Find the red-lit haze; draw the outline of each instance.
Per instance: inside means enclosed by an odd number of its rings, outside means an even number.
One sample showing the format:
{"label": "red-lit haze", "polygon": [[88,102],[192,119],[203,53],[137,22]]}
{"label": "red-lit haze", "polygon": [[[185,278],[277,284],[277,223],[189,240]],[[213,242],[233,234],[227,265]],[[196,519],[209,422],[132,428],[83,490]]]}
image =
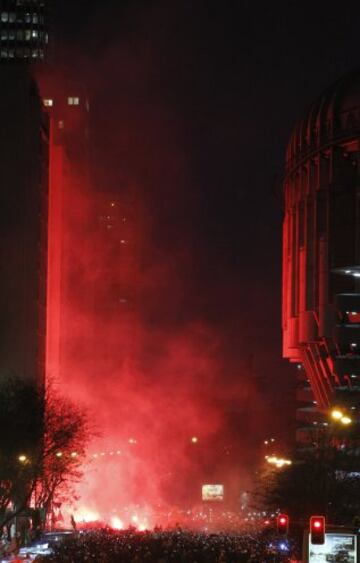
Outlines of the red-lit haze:
{"label": "red-lit haze", "polygon": [[[86,406],[101,436],[91,445],[84,479],[79,488],[78,516],[117,518],[117,527],[125,522],[123,512],[126,506],[191,506],[201,501],[201,483],[225,483],[226,496],[237,506],[240,495],[248,486],[248,465],[264,431],[263,405],[246,348],[246,321],[239,319],[233,299],[239,293],[238,280],[222,273],[222,263],[205,248],[199,237],[202,209],[187,149],[186,128],[157,85],[151,61],[123,47],[110,50],[99,64],[96,78],[84,64],[84,78],[93,90],[95,118],[92,123],[90,142],[85,132],[89,118],[84,109],[85,96],[80,94],[80,108],[65,107],[63,120],[55,107],[52,114],[49,215],[48,376],[55,378],[65,393]],[[73,85],[67,89],[52,77],[43,88],[47,95],[51,90],[64,97],[75,94]],[[112,70],[117,68],[124,81],[111,98]],[[229,327],[221,312],[234,308]],[[101,106],[105,90],[110,105]]]}

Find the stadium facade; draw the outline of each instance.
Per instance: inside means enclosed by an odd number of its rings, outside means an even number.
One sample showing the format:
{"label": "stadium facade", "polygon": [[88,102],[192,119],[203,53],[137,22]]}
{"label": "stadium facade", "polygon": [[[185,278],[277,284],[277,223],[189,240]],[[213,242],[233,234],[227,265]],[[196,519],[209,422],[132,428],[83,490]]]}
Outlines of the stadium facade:
{"label": "stadium facade", "polygon": [[342,410],[352,421],[356,418],[360,403],[360,169],[360,69],[344,76],[324,92],[294,129],[287,148],[284,187],[285,211],[283,230],[283,356],[297,363],[300,372],[304,373],[305,386],[299,390],[299,398],[305,405],[297,417],[312,424],[327,424],[325,416],[335,407]]}

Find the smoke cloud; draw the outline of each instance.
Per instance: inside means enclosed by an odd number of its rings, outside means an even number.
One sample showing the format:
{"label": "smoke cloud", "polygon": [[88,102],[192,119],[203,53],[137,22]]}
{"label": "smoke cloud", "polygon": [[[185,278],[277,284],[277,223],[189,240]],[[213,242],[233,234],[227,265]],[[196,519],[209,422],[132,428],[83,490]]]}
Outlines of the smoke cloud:
{"label": "smoke cloud", "polygon": [[[182,10],[151,3],[137,12],[119,10],[121,33],[108,26],[109,21],[97,13],[83,32],[87,52],[70,43],[58,59],[72,61],[65,71],[77,77],[75,83],[86,85],[90,100],[90,152],[85,156],[70,155],[70,168],[63,192],[61,277],[60,382],[66,392],[88,408],[102,436],[92,445],[84,483],[80,487],[79,505],[96,514],[107,515],[124,506],[190,505],[199,502],[202,482],[224,482],[235,505],[248,485],[259,442],[271,426],[272,413],[264,390],[264,366],[274,366],[273,356],[267,361],[266,331],[277,319],[265,320],[258,308],[274,311],[273,296],[249,269],[255,260],[249,239],[259,249],[256,218],[251,223],[245,216],[255,210],[246,185],[240,185],[235,156],[240,120],[246,125],[246,114],[232,116],[233,107],[216,106],[219,97],[210,93],[207,46],[196,45],[195,26],[190,28],[192,38],[183,54],[177,42],[186,18],[191,16],[189,8]],[[254,362],[254,354],[259,348],[264,357]],[[89,177],[83,163],[89,157]]]}

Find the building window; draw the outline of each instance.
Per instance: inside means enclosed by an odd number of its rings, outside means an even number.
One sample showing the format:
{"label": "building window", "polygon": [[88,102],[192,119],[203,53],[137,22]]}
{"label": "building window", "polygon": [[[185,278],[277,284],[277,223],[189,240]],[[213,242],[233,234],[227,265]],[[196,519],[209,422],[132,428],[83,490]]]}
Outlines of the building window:
{"label": "building window", "polygon": [[3,41],[8,39],[8,31],[6,30],[1,30],[1,40],[3,40]]}
{"label": "building window", "polygon": [[1,21],[3,22],[7,22],[8,20],[8,12],[1,12]]}
{"label": "building window", "polygon": [[25,39],[26,41],[30,41],[31,39],[31,30],[27,29],[26,31],[25,29]]}
{"label": "building window", "polygon": [[24,37],[23,31],[21,30],[17,30],[16,37],[18,41],[23,41]]}
{"label": "building window", "polygon": [[58,123],[58,128],[62,130],[63,128],[64,130],[64,121],[62,120],[61,119]]}
{"label": "building window", "polygon": [[38,16],[35,12],[32,16],[32,21],[34,24],[38,24]]}
{"label": "building window", "polygon": [[9,20],[11,23],[15,23],[16,19],[16,14],[14,12],[10,12],[9,15]]}
{"label": "building window", "polygon": [[78,105],[80,104],[80,100],[79,97],[68,97],[68,105]]}
{"label": "building window", "polygon": [[31,23],[32,19],[31,15],[30,13],[26,13],[25,16],[25,22],[27,23]]}
{"label": "building window", "polygon": [[47,98],[46,98],[43,100],[44,106],[48,107],[52,107],[54,104],[53,99]]}

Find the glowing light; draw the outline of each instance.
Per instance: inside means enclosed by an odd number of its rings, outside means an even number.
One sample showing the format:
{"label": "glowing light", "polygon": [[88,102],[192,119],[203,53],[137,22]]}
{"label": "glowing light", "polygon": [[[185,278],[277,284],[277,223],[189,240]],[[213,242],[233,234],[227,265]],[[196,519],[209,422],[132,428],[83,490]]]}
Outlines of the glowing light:
{"label": "glowing light", "polygon": [[99,514],[94,511],[89,510],[85,508],[80,508],[80,509],[77,513],[76,517],[77,521],[80,521],[85,523],[94,522],[99,520]]}
{"label": "glowing light", "polygon": [[27,460],[27,456],[25,455],[20,455],[18,458],[18,459],[21,463],[25,463]]}
{"label": "glowing light", "polygon": [[111,518],[111,527],[116,530],[122,530],[124,527],[124,525],[120,518],[119,518],[115,516]]}
{"label": "glowing light", "polygon": [[339,420],[343,417],[343,413],[339,410],[338,409],[334,409],[331,413],[331,417],[335,420]]}
{"label": "glowing light", "polygon": [[131,518],[134,523],[136,523],[140,520],[139,519],[137,515],[133,515],[132,518]]}
{"label": "glowing light", "polygon": [[292,465],[292,461],[288,459],[280,458],[276,457],[278,456],[272,455],[274,456],[266,456],[265,458],[268,463],[275,466],[275,467],[280,468],[285,467],[283,466],[288,466]]}
{"label": "glowing light", "polygon": [[61,458],[63,456],[62,452],[57,452],[56,455],[56,457]]}
{"label": "glowing light", "polygon": [[343,425],[348,425],[352,423],[352,419],[351,418],[347,416],[343,416],[340,420]]}
{"label": "glowing light", "polygon": [[315,522],[314,520],[313,527],[318,529],[322,527],[320,521],[316,520]]}
{"label": "glowing light", "polygon": [[191,439],[191,441],[193,444],[198,443],[198,438],[195,436],[194,435]]}
{"label": "glowing light", "polygon": [[128,440],[129,444],[133,444],[133,445],[137,444],[137,440],[133,438],[131,438]]}
{"label": "glowing light", "polygon": [[73,452],[71,453],[71,457],[73,457],[73,458],[77,457],[78,453],[77,455],[77,452]]}

